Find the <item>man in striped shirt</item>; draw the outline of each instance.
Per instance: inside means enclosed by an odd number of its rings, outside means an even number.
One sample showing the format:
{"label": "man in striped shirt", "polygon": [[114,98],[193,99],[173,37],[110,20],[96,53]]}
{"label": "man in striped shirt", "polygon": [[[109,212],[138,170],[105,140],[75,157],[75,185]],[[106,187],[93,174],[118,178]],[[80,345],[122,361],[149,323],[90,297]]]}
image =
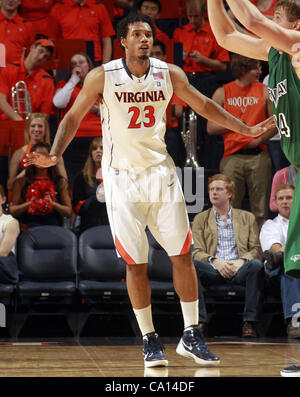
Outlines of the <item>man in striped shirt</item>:
{"label": "man in striped shirt", "polygon": [[239,285],[245,286],[245,300],[242,335],[244,337],[257,337],[256,324],[259,318],[262,307],[264,280],[264,268],[261,259],[262,255],[258,235],[258,229],[254,215],[247,211],[231,208],[231,202],[234,197],[234,182],[222,174],[217,174],[209,178],[208,185],[209,198],[213,207],[195,216],[192,228],[194,243],[193,259],[196,267],[199,281],[199,315],[200,329],[206,331],[207,317],[203,293],[203,286],[226,284]]}

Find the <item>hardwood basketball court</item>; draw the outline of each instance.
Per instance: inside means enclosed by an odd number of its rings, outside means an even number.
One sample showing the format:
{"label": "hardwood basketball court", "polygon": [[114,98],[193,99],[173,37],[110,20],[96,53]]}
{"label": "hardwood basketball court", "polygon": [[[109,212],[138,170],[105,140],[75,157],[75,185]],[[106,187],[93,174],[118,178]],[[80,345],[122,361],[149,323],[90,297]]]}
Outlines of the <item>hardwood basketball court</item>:
{"label": "hardwood basketball court", "polygon": [[234,339],[226,338],[212,338],[207,340],[207,344],[212,351],[220,357],[221,361],[220,365],[215,367],[200,367],[192,360],[180,356],[175,353],[178,338],[161,338],[166,349],[165,353],[169,361],[169,367],[144,370],[141,342],[136,338],[89,338],[77,340],[70,338],[65,339],[58,339],[36,340],[28,339],[16,342],[0,340],[0,377],[82,377],[105,378],[113,377],[117,378],[128,377],[275,377],[281,377],[280,370],[284,367],[294,364],[300,365],[300,344],[297,340],[279,339],[260,339],[246,341],[238,338]]}

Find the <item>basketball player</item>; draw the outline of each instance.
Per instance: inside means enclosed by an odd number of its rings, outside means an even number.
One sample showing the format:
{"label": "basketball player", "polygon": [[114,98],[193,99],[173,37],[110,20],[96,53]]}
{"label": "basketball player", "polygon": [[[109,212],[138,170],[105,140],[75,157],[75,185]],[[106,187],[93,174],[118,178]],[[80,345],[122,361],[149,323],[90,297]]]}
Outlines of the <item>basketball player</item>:
{"label": "basketball player", "polygon": [[[238,32],[228,17],[223,4],[223,0],[208,0],[208,11],[209,19],[212,29],[219,44],[228,50],[245,56],[269,61],[269,94],[278,129],[281,135],[281,147],[289,162],[299,169],[300,165],[300,116],[299,112],[300,104],[300,0],[279,0],[274,7],[274,21],[263,16],[255,6],[248,0],[226,0],[235,17],[250,31],[254,33],[256,37]],[[299,231],[300,209],[300,171],[297,180],[284,255],[285,274],[300,279],[300,235]],[[293,366],[285,369],[280,373],[284,376],[300,376],[300,367]]]}
{"label": "basketball player", "polygon": [[126,262],[126,279],[128,292],[139,327],[143,336],[143,349],[145,367],[167,366],[168,362],[153,325],[151,307],[151,287],[147,276],[148,242],[145,231],[146,226],[169,255],[173,265],[173,277],[174,287],[180,299],[184,323],[184,332],[177,348],[177,354],[192,358],[199,364],[209,365],[218,364],[220,360],[206,347],[198,326],[198,286],[196,272],[191,260],[190,249],[192,238],[184,200],[173,162],[167,153],[164,141],[166,107],[174,92],[197,112],[229,128],[246,135],[257,136],[275,126],[274,121],[270,119],[254,127],[249,127],[228,113],[222,108],[190,86],[184,72],[178,67],[150,57],[155,31],[150,18],[146,16],[131,15],[121,20],[118,29],[118,36],[121,46],[125,48],[126,58],[112,61],[93,70],[87,75],[82,89],[75,102],[60,124],[52,148],[50,156],[41,156],[36,153],[28,156],[27,163],[47,167],[56,164],[75,134],[81,119],[100,96],[101,104],[101,116],[103,135],[103,155],[102,168],[107,206],[110,224],[117,252]]}

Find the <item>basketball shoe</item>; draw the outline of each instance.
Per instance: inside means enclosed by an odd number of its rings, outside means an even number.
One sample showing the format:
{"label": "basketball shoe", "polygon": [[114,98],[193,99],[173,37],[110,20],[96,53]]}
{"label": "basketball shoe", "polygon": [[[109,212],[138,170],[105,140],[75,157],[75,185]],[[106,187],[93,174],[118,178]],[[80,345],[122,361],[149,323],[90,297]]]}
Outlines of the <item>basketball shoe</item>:
{"label": "basketball shoe", "polygon": [[189,357],[194,359],[196,363],[204,365],[217,365],[220,363],[220,359],[209,350],[203,341],[201,332],[197,326],[190,326],[185,329],[182,337],[177,347],[176,352],[180,355],[185,357]]}
{"label": "basketball shoe", "polygon": [[158,335],[154,332],[153,332],[146,334],[143,338],[143,351],[145,367],[147,368],[161,366],[166,366],[168,365],[168,361],[165,356],[163,352],[164,348],[160,342],[158,338]]}

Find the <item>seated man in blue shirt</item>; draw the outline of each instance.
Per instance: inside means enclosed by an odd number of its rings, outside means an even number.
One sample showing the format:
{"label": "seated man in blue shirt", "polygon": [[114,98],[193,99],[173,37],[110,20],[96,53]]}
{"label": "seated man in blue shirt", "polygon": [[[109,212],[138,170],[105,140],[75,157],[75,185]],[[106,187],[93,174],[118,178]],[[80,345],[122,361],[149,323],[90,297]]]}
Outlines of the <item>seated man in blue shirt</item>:
{"label": "seated man in blue shirt", "polygon": [[227,283],[245,286],[245,303],[243,319],[242,337],[257,337],[256,323],[259,319],[262,308],[264,283],[264,268],[261,260],[262,254],[259,242],[258,229],[254,215],[247,211],[231,208],[231,202],[234,196],[234,181],[222,174],[216,174],[208,179],[208,191],[212,208],[198,214],[194,218],[192,229],[194,244],[193,258],[199,279],[199,315],[200,329],[206,334],[207,316],[202,287]]}

